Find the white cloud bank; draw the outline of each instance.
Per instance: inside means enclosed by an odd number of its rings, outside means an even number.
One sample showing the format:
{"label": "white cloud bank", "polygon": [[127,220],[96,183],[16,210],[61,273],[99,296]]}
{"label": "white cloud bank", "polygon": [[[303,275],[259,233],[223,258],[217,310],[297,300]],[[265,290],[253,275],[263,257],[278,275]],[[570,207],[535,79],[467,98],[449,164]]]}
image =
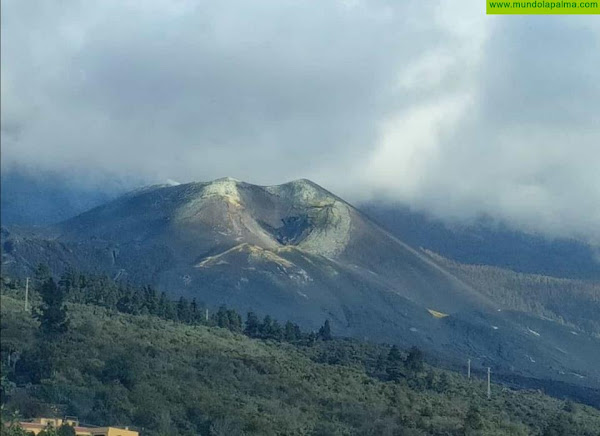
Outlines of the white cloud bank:
{"label": "white cloud bank", "polygon": [[558,16],[486,16],[482,1],[445,2],[413,1],[201,1],[181,0],[69,2],[5,0],[2,13],[2,169],[18,166],[55,171],[90,171],[143,180],[206,180],[229,175],[255,183],[271,184],[301,177],[310,178],[354,201],[377,197],[405,202],[442,216],[468,218],[484,212],[526,229],[600,242],[600,28],[596,17]]}

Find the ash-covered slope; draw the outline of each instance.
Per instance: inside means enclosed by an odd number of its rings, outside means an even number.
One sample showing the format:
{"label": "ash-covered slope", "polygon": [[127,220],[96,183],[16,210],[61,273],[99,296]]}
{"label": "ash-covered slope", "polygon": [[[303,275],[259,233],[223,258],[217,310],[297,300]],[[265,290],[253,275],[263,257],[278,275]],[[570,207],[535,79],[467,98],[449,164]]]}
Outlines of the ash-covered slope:
{"label": "ash-covered slope", "polygon": [[[256,259],[293,269],[298,267],[293,261],[285,260],[292,248],[319,263],[330,263],[353,272],[356,276],[416,302],[449,313],[486,304],[482,297],[437,265],[427,256],[412,249],[394,238],[344,201],[308,180],[300,180],[276,186],[257,186],[227,178],[208,183],[197,183],[167,187],[156,187],[133,193],[107,205],[94,209],[56,227],[59,242],[94,241],[95,245],[105,243],[113,247],[111,255],[114,269],[139,281],[154,281],[158,277],[163,286],[175,292],[193,292],[207,269],[224,264],[237,265],[240,261],[231,259],[234,255]],[[153,266],[145,273],[130,265],[129,253],[145,258],[144,264]],[[161,259],[159,264],[153,265],[154,256]]]}
{"label": "ash-covered slope", "polygon": [[471,358],[482,365],[493,364],[498,370],[513,371],[526,375],[596,385],[600,377],[600,371],[592,362],[600,360],[600,340],[582,332],[570,333],[567,327],[514,313],[491,301],[488,294],[459,279],[427,253],[415,250],[398,240],[343,200],[308,180],[300,180],[276,186],[257,186],[228,178],[206,183],[151,187],[133,192],[44,231],[43,235],[24,234],[10,229],[3,231],[3,268],[21,275],[39,262],[47,262],[58,273],[69,264],[82,269],[107,272],[116,277],[143,283],[151,283],[172,294],[195,297],[212,305],[226,304],[241,311],[250,310],[297,322],[308,328],[315,328],[328,317],[331,321],[335,332],[374,340],[417,345],[456,359]]}

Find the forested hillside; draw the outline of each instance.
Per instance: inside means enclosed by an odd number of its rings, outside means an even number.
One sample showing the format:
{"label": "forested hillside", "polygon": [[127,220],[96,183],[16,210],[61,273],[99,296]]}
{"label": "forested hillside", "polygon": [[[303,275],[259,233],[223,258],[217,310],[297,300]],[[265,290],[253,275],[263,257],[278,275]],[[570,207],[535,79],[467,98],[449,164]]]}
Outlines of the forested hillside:
{"label": "forested hillside", "polygon": [[574,280],[563,279],[539,275],[518,273],[504,269],[482,265],[465,265],[443,257],[433,252],[427,252],[433,259],[455,275],[478,289],[487,296],[506,309],[529,313],[548,319],[576,327],[600,338],[600,282],[596,281]]}
{"label": "forested hillside", "polygon": [[[491,401],[486,399],[485,385],[479,377],[470,382],[462,376],[426,365],[419,349],[405,350],[333,337],[326,324],[317,332],[300,332],[296,325],[249,317],[244,324],[237,313],[222,308],[207,320],[201,315],[193,319],[191,302],[162,302],[168,314],[149,314],[148,298],[131,305],[137,314],[122,313],[119,307],[101,301],[107,294],[94,278],[88,282],[96,291],[93,298],[73,297],[47,278],[33,296],[33,314],[25,311],[22,290],[3,280],[1,322],[2,400],[7,414],[16,409],[25,417],[49,413],[75,415],[84,423],[134,425],[145,435],[443,435],[599,435],[600,412],[595,408],[551,398],[534,391],[515,391],[493,384]],[[131,289],[131,295],[141,296],[141,289]],[[54,296],[45,293],[54,286]]]}

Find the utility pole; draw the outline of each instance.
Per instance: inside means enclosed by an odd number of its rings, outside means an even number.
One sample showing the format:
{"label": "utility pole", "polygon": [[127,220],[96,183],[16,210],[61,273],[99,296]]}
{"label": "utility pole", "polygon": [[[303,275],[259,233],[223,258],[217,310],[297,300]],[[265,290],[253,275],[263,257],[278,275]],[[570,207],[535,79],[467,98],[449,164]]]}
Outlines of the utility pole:
{"label": "utility pole", "polygon": [[24,307],[25,311],[28,311],[28,297],[29,281],[29,277],[26,278],[25,296],[25,302]]}
{"label": "utility pole", "polygon": [[468,365],[467,371],[467,375],[469,380],[471,379],[471,359],[468,359],[467,363]]}
{"label": "utility pole", "polygon": [[487,398],[490,399],[491,399],[491,386],[490,382],[491,380],[490,367],[488,367],[487,370]]}

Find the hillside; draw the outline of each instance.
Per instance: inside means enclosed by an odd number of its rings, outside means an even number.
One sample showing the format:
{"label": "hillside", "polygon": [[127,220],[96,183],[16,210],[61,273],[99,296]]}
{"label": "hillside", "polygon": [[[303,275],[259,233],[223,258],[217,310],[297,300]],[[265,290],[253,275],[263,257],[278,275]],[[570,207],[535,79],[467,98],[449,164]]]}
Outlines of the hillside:
{"label": "hillside", "polygon": [[421,211],[416,211],[405,205],[371,202],[358,205],[361,210],[391,232],[395,236],[413,247],[427,249],[464,264],[490,265],[523,273],[535,274],[562,278],[600,280],[600,246],[565,237],[552,237],[520,231],[503,222],[498,222],[494,217],[486,216],[467,222],[443,220]]}
{"label": "hillside", "polygon": [[7,352],[20,356],[12,370],[3,366],[3,398],[8,408],[18,407],[21,413],[35,415],[56,404],[60,412],[77,416],[85,422],[133,425],[144,428],[143,435],[277,435],[393,435],[397,434],[418,435],[432,434],[539,435],[567,429],[571,435],[596,435],[600,424],[600,411],[589,407],[552,399],[537,392],[516,392],[494,385],[492,400],[486,401],[484,384],[476,379],[470,383],[456,374],[427,367],[409,375],[394,382],[385,380],[372,373],[379,356],[387,356],[389,348],[337,340],[306,346],[251,339],[224,329],[202,326],[189,326],[152,317],[118,314],[96,306],[70,305],[71,327],[53,351],[55,363],[52,376],[26,384],[24,379],[33,375],[32,366],[39,351],[36,338],[37,324],[22,308],[22,302],[5,294],[1,297],[2,363],[7,362]]}
{"label": "hillside", "polygon": [[535,315],[543,319],[555,321],[584,331],[600,338],[600,282],[563,279],[539,275],[518,273],[500,268],[482,265],[465,265],[440,256],[432,252],[427,253],[438,263],[458,277],[475,287],[506,310],[511,310]]}
{"label": "hillside", "polygon": [[423,250],[415,249],[390,234],[344,200],[306,179],[273,186],[258,186],[227,178],[205,183],[149,187],[128,194],[57,225],[31,231],[8,227],[2,229],[2,270],[19,278],[30,274],[39,262],[47,263],[58,276],[70,265],[81,271],[105,273],[120,281],[152,285],[172,295],[198,299],[215,308],[224,304],[245,314],[249,310],[294,322],[307,329],[317,329],[327,318],[339,334],[373,341],[395,343],[406,347],[415,345],[455,363],[471,358],[477,368],[492,366],[498,373],[559,381],[585,386],[600,387],[600,369],[594,362],[600,361],[600,340],[585,324],[562,322],[559,318],[543,319],[538,312],[507,306],[489,292],[486,280],[470,280]]}

